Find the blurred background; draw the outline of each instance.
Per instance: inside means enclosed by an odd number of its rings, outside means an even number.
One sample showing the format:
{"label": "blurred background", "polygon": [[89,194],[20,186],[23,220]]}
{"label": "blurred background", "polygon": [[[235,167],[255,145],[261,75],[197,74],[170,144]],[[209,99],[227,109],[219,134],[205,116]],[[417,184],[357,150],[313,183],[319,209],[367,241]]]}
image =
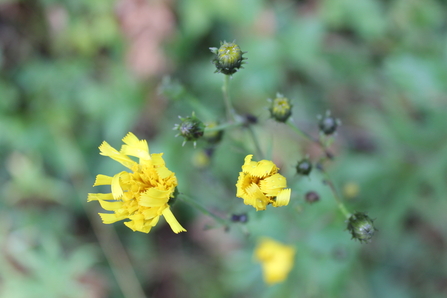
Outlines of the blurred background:
{"label": "blurred background", "polygon": [[[0,297],[94,297],[218,297],[447,297],[447,32],[447,2],[432,0],[275,0],[114,0],[0,0]],[[163,152],[168,168],[177,174],[180,189],[223,218],[235,213],[248,213],[247,224],[234,223],[228,231],[182,201],[174,206],[174,212],[188,232],[177,235],[162,221],[149,234],[135,233],[119,222],[109,226],[100,224],[98,203],[86,203],[87,193],[110,190],[92,187],[96,174],[113,175],[124,169],[117,163],[99,155],[98,147],[104,139],[117,149],[128,131],[148,140],[152,154]],[[180,116],[189,116],[193,110],[205,122],[222,120],[224,107],[221,90],[223,74],[215,74],[209,47],[218,47],[221,41],[237,41],[249,63],[231,79],[231,97],[238,113],[255,115],[259,121],[254,127],[262,147],[281,168],[293,192],[291,205],[258,213],[235,197],[235,184],[246,153],[243,139],[236,131],[217,145],[211,159],[203,161],[204,143],[184,145],[172,129]],[[342,122],[332,149],[336,158],[326,166],[349,210],[366,211],[375,221],[378,231],[370,244],[363,244],[352,240],[331,193],[317,171],[302,179],[293,172],[297,161],[308,154],[314,161],[322,152],[288,128],[269,119],[267,98],[274,98],[278,91],[293,101],[293,122],[313,136],[318,136],[317,116],[329,111]],[[260,265],[254,261],[253,250],[260,236],[269,236],[297,248],[294,268],[285,282],[270,287],[264,284]],[[303,201],[306,191],[317,191],[321,201],[310,206]]]}

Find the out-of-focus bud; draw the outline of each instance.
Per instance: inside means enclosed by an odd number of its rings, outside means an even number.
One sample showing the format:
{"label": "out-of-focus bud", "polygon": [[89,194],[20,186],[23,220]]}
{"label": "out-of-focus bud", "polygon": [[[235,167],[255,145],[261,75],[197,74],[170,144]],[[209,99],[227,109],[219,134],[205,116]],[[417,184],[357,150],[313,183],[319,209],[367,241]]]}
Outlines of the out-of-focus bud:
{"label": "out-of-focus bud", "polygon": [[361,242],[365,242],[368,243],[374,235],[376,230],[373,224],[373,219],[369,218],[367,214],[362,212],[357,212],[350,216],[348,220],[347,228],[351,234],[353,239],[357,239]]}
{"label": "out-of-focus bud", "polygon": [[305,176],[308,176],[310,173],[312,169],[312,164],[308,158],[305,158],[301,160],[297,163],[296,170],[297,174]]}
{"label": "out-of-focus bud", "polygon": [[195,167],[201,169],[203,169],[209,166],[210,164],[210,158],[213,152],[212,153],[212,149],[208,150],[197,150],[193,156],[192,162]]}
{"label": "out-of-focus bud", "polygon": [[360,192],[360,188],[358,184],[354,182],[349,182],[345,184],[343,188],[343,193],[346,199],[352,199],[356,198],[359,194]]}
{"label": "out-of-focus bud", "polygon": [[258,120],[258,119],[255,115],[249,114],[245,114],[244,117],[244,126],[248,127],[248,126],[252,125],[257,124]]}
{"label": "out-of-focus bud", "polygon": [[211,130],[210,132],[210,129],[212,129],[218,125],[216,122],[211,122],[206,125],[206,129],[205,132],[204,137],[208,143],[212,144],[216,144],[220,142],[223,136],[224,132],[224,130]]}
{"label": "out-of-focus bud", "polygon": [[211,52],[215,54],[215,56],[212,61],[215,65],[216,69],[215,73],[222,73],[226,75],[231,75],[238,71],[242,66],[246,62],[242,61],[248,59],[243,57],[244,52],[242,52],[239,46],[235,42],[229,43],[225,42],[221,43],[220,48],[210,47]]}
{"label": "out-of-focus bud", "polygon": [[248,222],[248,215],[245,213],[241,213],[243,214],[232,214],[231,217],[231,221],[236,222],[244,223]]}
{"label": "out-of-focus bud", "polygon": [[285,97],[279,93],[277,93],[275,100],[271,100],[271,105],[269,109],[272,118],[279,122],[286,122],[291,115],[292,111],[292,106],[289,99]]}
{"label": "out-of-focus bud", "polygon": [[305,194],[305,201],[308,203],[312,204],[319,201],[320,199],[320,197],[318,193],[314,191],[310,191]]}
{"label": "out-of-focus bud", "polygon": [[182,136],[184,139],[182,146],[188,141],[194,141],[194,148],[196,145],[196,140],[204,135],[205,126],[203,122],[196,117],[193,111],[192,115],[185,118],[179,117],[181,119],[181,123],[175,125],[173,129],[180,132],[175,136]]}
{"label": "out-of-focus bud", "polygon": [[319,116],[320,122],[319,120],[319,124],[320,132],[321,132],[326,135],[331,135],[335,133],[338,127],[338,126],[342,125],[340,120],[333,117],[331,115],[330,111],[327,111],[325,116],[323,117]]}

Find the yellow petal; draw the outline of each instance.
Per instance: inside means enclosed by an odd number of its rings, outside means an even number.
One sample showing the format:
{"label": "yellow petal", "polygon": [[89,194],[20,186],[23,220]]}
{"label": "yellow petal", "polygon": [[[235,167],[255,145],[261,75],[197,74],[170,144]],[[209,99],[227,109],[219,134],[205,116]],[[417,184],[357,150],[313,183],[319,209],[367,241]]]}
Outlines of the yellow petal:
{"label": "yellow petal", "polygon": [[287,182],[285,177],[280,174],[277,173],[260,181],[260,187],[263,192],[268,196],[274,196],[278,195],[279,192],[286,187],[287,187]]}
{"label": "yellow petal", "polygon": [[136,231],[135,227],[135,223],[132,221],[127,221],[129,222],[124,222],[125,225],[135,232]]}
{"label": "yellow petal", "polygon": [[149,148],[146,140],[139,140],[133,133],[129,132],[122,140],[126,144],[121,147],[120,153],[127,155],[138,157],[138,158],[146,160],[151,159],[149,152]]}
{"label": "yellow petal", "polygon": [[250,170],[247,172],[254,176],[259,177],[265,177],[270,175],[274,173],[276,173],[277,169],[275,164],[273,162],[265,160],[260,160],[262,161],[258,162],[256,166],[252,166]]}
{"label": "yellow petal", "polygon": [[257,185],[253,183],[248,187],[246,189],[247,196],[245,197],[244,198],[244,204],[249,205],[251,205],[256,208],[257,211],[261,210],[265,210],[267,205],[269,201],[265,195],[263,194],[258,185]]}
{"label": "yellow petal", "polygon": [[112,177],[110,176],[105,176],[107,175],[98,174],[96,178],[93,186],[106,185],[110,185],[112,181]]}
{"label": "yellow petal", "polygon": [[139,199],[139,203],[141,206],[150,207],[155,207],[160,206],[167,203],[169,199],[170,191],[161,190],[154,188],[150,188],[152,189],[148,189],[145,193],[141,194]]}
{"label": "yellow petal", "polygon": [[145,225],[139,230],[138,231],[145,233],[149,233],[153,226],[149,225]]}
{"label": "yellow petal", "polygon": [[164,208],[163,215],[164,217],[170,226],[174,233],[178,234],[178,233],[182,232],[186,232],[186,229],[183,228],[177,220],[173,214],[169,207],[165,209]]}
{"label": "yellow petal", "polygon": [[126,216],[118,216],[114,213],[98,213],[100,216],[104,224],[109,224],[122,220],[126,218]]}
{"label": "yellow petal", "polygon": [[161,179],[165,179],[175,174],[164,166],[158,168],[157,168],[156,167],[156,171],[159,176]]}
{"label": "yellow petal", "polygon": [[89,193],[88,196],[87,200],[88,202],[92,201],[101,200],[112,200],[114,199],[111,193],[105,193],[107,194],[99,193]]}
{"label": "yellow petal", "polygon": [[250,164],[253,156],[254,155],[250,154],[246,156],[244,160],[244,165]]}
{"label": "yellow petal", "polygon": [[[160,211],[164,209],[158,208],[147,208],[147,209],[142,211],[142,213],[145,219],[147,220],[151,220],[155,218],[158,218],[162,213],[162,211]],[[158,219],[157,220],[158,222]]]}
{"label": "yellow petal", "polygon": [[131,159],[127,156],[119,152],[108,144],[105,140],[99,147],[100,150],[100,154],[104,156],[108,156],[113,159],[130,169],[137,163]]}
{"label": "yellow petal", "polygon": [[[147,233],[149,233],[152,227],[151,225],[142,226],[137,223],[134,221],[127,221],[129,222],[124,222],[124,224],[135,232],[136,231]],[[138,224],[138,228],[137,226]]]}
{"label": "yellow petal", "polygon": [[112,193],[114,198],[117,199],[121,198],[123,195],[123,191],[120,182],[120,177],[123,173],[127,173],[125,172],[121,172],[113,176],[111,186]]}
{"label": "yellow petal", "polygon": [[276,207],[284,206],[288,205],[290,200],[291,194],[291,189],[283,189],[277,196],[275,201],[273,202],[273,206]]}
{"label": "yellow petal", "polygon": [[98,200],[102,208],[108,211],[114,211],[121,208],[124,202],[116,201],[111,202],[102,200]]}
{"label": "yellow petal", "polygon": [[243,172],[240,172],[239,175],[238,180],[236,184],[237,191],[236,196],[242,198],[242,196],[246,193],[245,190],[252,182],[250,178],[250,175]]}

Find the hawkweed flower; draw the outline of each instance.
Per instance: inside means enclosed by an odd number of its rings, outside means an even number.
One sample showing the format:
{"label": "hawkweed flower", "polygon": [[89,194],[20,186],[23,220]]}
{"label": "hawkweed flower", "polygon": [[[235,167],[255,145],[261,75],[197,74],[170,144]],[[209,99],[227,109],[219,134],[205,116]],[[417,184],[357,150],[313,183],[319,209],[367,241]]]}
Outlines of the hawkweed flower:
{"label": "hawkweed flower", "polygon": [[242,66],[246,62],[242,61],[248,59],[243,57],[244,52],[242,52],[239,46],[235,42],[227,43],[226,41],[221,44],[220,48],[210,47],[210,50],[215,56],[211,62],[217,67],[215,73],[222,73],[226,75],[231,75],[238,71]]}
{"label": "hawkweed flower", "polygon": [[291,189],[286,189],[287,185],[286,178],[278,173],[279,169],[272,161],[264,160],[257,162],[252,160],[253,155],[247,155],[236,185],[237,189],[237,193],[236,196],[244,200],[244,204],[253,206],[257,211],[261,210],[265,210],[267,205],[271,204],[275,207],[285,206],[289,204],[291,193]]}
{"label": "hawkweed flower", "polygon": [[196,141],[204,135],[205,128],[205,124],[201,120],[196,117],[193,111],[192,115],[185,118],[179,117],[181,123],[174,126],[173,130],[177,130],[180,132],[176,136],[181,136],[185,139],[182,145],[183,147],[187,141],[193,141],[195,148],[196,146]]}
{"label": "hawkweed flower", "polygon": [[[87,201],[98,201],[102,208],[113,213],[99,213],[103,223],[108,224],[128,219],[124,224],[132,230],[147,233],[156,225],[162,215],[175,233],[186,231],[179,223],[170,209],[170,203],[174,198],[177,185],[177,179],[174,173],[167,168],[162,157],[163,153],[155,154],[150,154],[148,145],[146,140],[140,140],[130,132],[122,139],[124,143],[119,152],[104,141],[99,147],[101,155],[108,156],[128,168],[130,172],[123,171],[113,176],[97,175],[96,180],[93,186],[104,185],[111,185],[111,193],[89,193]],[[129,156],[138,157],[139,163],[133,160]]]}
{"label": "hawkweed flower", "polygon": [[294,263],[295,249],[293,246],[288,246],[269,238],[263,238],[258,244],[254,253],[255,259],[262,264],[264,281],[270,285],[284,281],[293,267]]}
{"label": "hawkweed flower", "polygon": [[283,122],[282,123],[286,122],[291,115],[292,113],[292,105],[290,102],[290,100],[279,93],[277,93],[276,98],[272,100],[270,100],[271,104],[269,108],[270,113],[272,118],[279,122]]}

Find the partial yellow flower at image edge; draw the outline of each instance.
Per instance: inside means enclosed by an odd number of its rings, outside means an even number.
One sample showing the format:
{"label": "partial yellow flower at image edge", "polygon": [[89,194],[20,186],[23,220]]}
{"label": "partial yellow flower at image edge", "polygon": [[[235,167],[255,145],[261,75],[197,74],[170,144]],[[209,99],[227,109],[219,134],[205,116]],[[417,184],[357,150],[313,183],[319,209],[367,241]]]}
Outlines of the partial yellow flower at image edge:
{"label": "partial yellow flower at image edge", "polygon": [[254,255],[255,259],[261,263],[263,271],[264,280],[267,284],[271,285],[282,282],[285,280],[292,269],[294,264],[295,248],[292,246],[286,245],[269,238],[262,238],[255,250]]}
{"label": "partial yellow flower at image edge", "polygon": [[[88,193],[88,201],[98,201],[102,208],[113,213],[99,213],[104,224],[108,224],[127,219],[128,221],[123,223],[132,230],[147,233],[158,223],[160,216],[164,217],[173,231],[177,233],[186,231],[177,220],[170,209],[169,202],[174,196],[177,185],[177,179],[174,173],[167,168],[162,157],[163,153],[155,154],[150,154],[148,145],[146,140],[139,140],[134,134],[129,132],[122,140],[124,144],[118,152],[105,141],[99,147],[101,155],[109,157],[128,168],[130,172],[123,171],[113,176],[97,175],[96,180],[93,186],[106,185],[111,185],[111,193]],[[134,161],[130,156],[137,157],[139,162]]]}
{"label": "partial yellow flower at image edge", "polygon": [[243,166],[236,184],[237,190],[236,196],[244,200],[244,204],[253,206],[257,211],[266,209],[266,206],[270,204],[275,207],[285,206],[289,204],[291,193],[291,189],[287,189],[287,182],[285,177],[278,173],[279,169],[272,161],[264,160],[257,162],[252,160],[253,155],[247,155]]}

